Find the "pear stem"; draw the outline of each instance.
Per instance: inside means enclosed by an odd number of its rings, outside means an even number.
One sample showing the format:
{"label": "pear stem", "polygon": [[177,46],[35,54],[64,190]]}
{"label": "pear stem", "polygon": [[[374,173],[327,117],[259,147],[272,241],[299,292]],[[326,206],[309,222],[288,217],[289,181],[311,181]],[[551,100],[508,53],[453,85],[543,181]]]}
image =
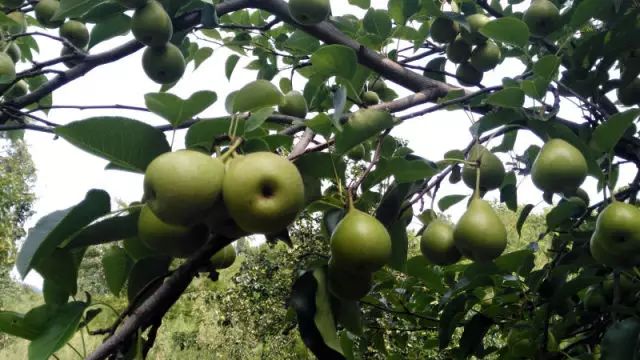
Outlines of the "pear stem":
{"label": "pear stem", "polygon": [[460,159],[450,158],[444,158],[443,161],[461,164],[475,167],[478,165],[477,162],[473,162]]}
{"label": "pear stem", "polygon": [[243,139],[239,137],[234,140],[234,141],[227,151],[220,158],[223,162],[227,162],[229,159],[229,157],[233,156],[238,147],[242,144],[243,140]]}
{"label": "pear stem", "polygon": [[348,202],[348,209],[349,211],[353,209],[354,208],[353,197],[351,193],[352,192],[347,192]]}
{"label": "pear stem", "polygon": [[481,171],[480,166],[480,161],[479,159],[476,163],[476,180],[474,194],[473,196],[479,198],[480,196],[480,185],[479,187]]}

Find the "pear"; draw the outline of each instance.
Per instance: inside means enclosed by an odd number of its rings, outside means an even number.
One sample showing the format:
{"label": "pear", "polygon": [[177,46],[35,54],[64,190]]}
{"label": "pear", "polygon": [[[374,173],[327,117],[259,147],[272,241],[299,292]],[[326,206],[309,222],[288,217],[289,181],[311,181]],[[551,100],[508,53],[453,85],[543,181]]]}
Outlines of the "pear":
{"label": "pear", "polygon": [[[467,157],[467,161],[475,163],[476,162],[480,162],[480,182],[479,187],[482,192],[499,188],[503,181],[505,174],[505,168],[499,158],[485,147],[479,144],[475,144],[471,149]],[[475,189],[476,183],[476,167],[466,164],[463,168],[462,177],[464,183],[472,189]]]}
{"label": "pear", "polygon": [[217,252],[212,256],[210,260],[213,267],[217,269],[224,269],[228,268],[234,264],[236,257],[236,252],[234,247],[230,243],[223,248]]}
{"label": "pear", "polygon": [[[73,55],[77,55],[72,47],[63,46],[60,55],[62,57]],[[72,59],[66,60],[62,63],[67,67],[70,68],[74,67],[78,65],[82,62],[82,60],[78,58],[79,59]]]}
{"label": "pear", "polygon": [[10,56],[6,53],[0,51],[0,84],[6,84],[11,83],[16,77],[16,72],[15,65]]}
{"label": "pear", "polygon": [[461,63],[465,62],[470,58],[472,49],[471,45],[461,37],[459,35],[455,40],[448,45],[446,51],[446,55],[449,60],[454,63]]}
{"label": "pear", "polygon": [[603,290],[599,288],[594,286],[589,286],[585,292],[583,298],[583,304],[586,311],[590,311],[599,312],[603,310],[607,305],[607,300],[604,295]]}
{"label": "pear", "polygon": [[420,244],[420,249],[423,256],[431,263],[442,266],[456,263],[461,257],[461,255],[454,242],[454,231],[451,225],[441,220],[435,220],[430,222],[422,234]]}
{"label": "pear", "polygon": [[585,157],[576,147],[561,139],[553,139],[546,142],[540,151],[532,166],[531,174],[534,185],[544,192],[555,193],[570,193],[575,191],[584,181],[587,175],[588,168]]}
{"label": "pear", "polygon": [[132,19],[131,30],[135,38],[140,42],[148,46],[162,46],[169,42],[173,34],[173,28],[171,20],[169,16],[161,4],[155,0],[151,0],[144,6],[136,10]]}
{"label": "pear", "polygon": [[488,71],[496,67],[500,63],[501,59],[501,52],[500,48],[492,41],[487,41],[485,44],[479,45],[471,52],[470,62],[473,67],[478,70],[484,72]]}
{"label": "pear", "polygon": [[603,210],[598,216],[595,229],[590,240],[590,246],[592,255],[596,261],[605,265],[613,267],[629,267],[640,265],[640,209],[632,205],[624,203],[618,201],[614,201]]}
{"label": "pear", "polygon": [[66,39],[75,46],[81,49],[85,47],[89,43],[90,35],[88,30],[85,24],[79,21],[75,20],[69,20],[62,25],[59,30],[60,36]]}
{"label": "pear", "polygon": [[293,19],[298,23],[304,25],[310,25],[317,24],[327,19],[331,13],[330,0],[289,0],[288,5],[289,11]]}
{"label": "pear", "polygon": [[640,104],[640,78],[634,78],[630,83],[625,86],[618,88],[617,93],[618,99],[623,105],[627,106],[631,106],[635,105]]}
{"label": "pear", "polygon": [[360,299],[368,294],[372,287],[372,273],[368,272],[362,272],[354,271],[348,268],[341,267],[335,263],[334,259],[331,258],[328,265],[327,274],[328,290],[335,296],[340,299],[350,301],[355,301]]}
{"label": "pear", "polygon": [[386,228],[374,217],[355,208],[351,208],[335,228],[330,240],[331,253],[336,265],[340,267],[349,269],[356,272],[372,272],[377,270],[387,263],[391,255],[391,238]]}
{"label": "pear", "polygon": [[3,27],[5,27],[9,33],[14,35],[26,32],[27,26],[27,21],[24,13],[20,11],[13,11],[6,16],[16,23],[4,25]]}
{"label": "pear", "polygon": [[305,118],[307,114],[308,110],[307,102],[304,97],[300,92],[296,91],[291,91],[284,96],[282,102],[278,107],[278,111],[283,114],[300,118]]}
{"label": "pear", "polygon": [[454,229],[454,241],[456,246],[463,255],[475,261],[482,262],[488,262],[500,256],[505,250],[507,243],[507,234],[505,226],[498,217],[489,203],[474,195],[466,211],[459,220]]}
{"label": "pear", "polygon": [[10,57],[14,63],[19,63],[17,62],[21,61],[22,55],[21,51],[17,44],[15,42],[11,42],[9,46],[6,51],[6,52]]}
{"label": "pear", "polygon": [[449,43],[453,41],[460,32],[459,25],[452,20],[447,18],[442,17],[438,17],[432,22],[430,29],[430,33],[431,37],[435,42],[442,43]]}
{"label": "pear", "polygon": [[60,2],[57,0],[41,0],[35,5],[34,10],[35,16],[38,21],[42,25],[47,28],[57,28],[63,24],[64,20],[52,20],[53,16],[58,10],[60,6]]}
{"label": "pear", "polygon": [[347,152],[347,154],[346,154],[348,158],[355,161],[359,161],[365,159],[366,155],[367,155],[366,150],[363,144],[360,144],[355,147]]}
{"label": "pear", "polygon": [[305,194],[303,180],[296,166],[286,159],[273,153],[267,152],[255,152],[238,159],[234,159],[227,169],[223,183],[223,198],[230,215],[240,228],[249,233],[273,234],[283,230],[295,219],[304,206],[304,198]]}
{"label": "pear", "polygon": [[446,63],[446,58],[442,57],[438,57],[429,61],[426,65],[423,74],[423,76],[427,77],[440,82],[445,82],[445,76],[444,72]]}
{"label": "pear", "polygon": [[157,47],[147,47],[143,54],[142,61],[143,69],[148,77],[153,81],[160,84],[170,84],[178,81],[184,74],[186,66],[185,59],[179,48],[169,42],[165,46]]}
{"label": "pear", "polygon": [[380,101],[379,95],[376,92],[372,91],[367,91],[362,95],[362,99],[364,103],[364,104],[369,106],[378,104]]}
{"label": "pear", "polygon": [[524,21],[527,25],[532,34],[543,37],[555,31],[560,26],[560,15],[559,10],[550,0],[533,0],[529,8],[525,12],[523,18]]}
{"label": "pear", "polygon": [[190,227],[169,224],[164,222],[156,216],[149,206],[145,205],[142,209],[138,221],[138,238],[148,247],[160,253],[168,255],[173,257],[184,258],[188,257],[205,243],[209,235],[209,231],[206,225],[200,224]]}
{"label": "pear", "polygon": [[27,94],[29,90],[28,83],[24,80],[21,79],[16,83],[7,91],[4,94],[5,99],[14,99],[23,96]]}
{"label": "pear", "polygon": [[156,215],[163,221],[167,223],[186,226],[202,221],[207,213],[221,197],[223,179],[225,171],[223,163],[218,159],[194,150],[180,150],[178,151],[165,153],[155,158],[147,167],[144,179],[144,191],[147,202]]}
{"label": "pear", "polygon": [[476,86],[480,84],[483,78],[483,73],[475,68],[468,62],[464,62],[458,66],[456,72],[456,76],[459,83],[464,86]]}
{"label": "pear", "polygon": [[492,20],[485,15],[480,13],[476,13],[466,17],[467,23],[469,24],[470,32],[464,29],[461,32],[462,37],[468,42],[477,45],[482,44],[486,41],[486,37],[485,37],[478,31],[490,21]]}

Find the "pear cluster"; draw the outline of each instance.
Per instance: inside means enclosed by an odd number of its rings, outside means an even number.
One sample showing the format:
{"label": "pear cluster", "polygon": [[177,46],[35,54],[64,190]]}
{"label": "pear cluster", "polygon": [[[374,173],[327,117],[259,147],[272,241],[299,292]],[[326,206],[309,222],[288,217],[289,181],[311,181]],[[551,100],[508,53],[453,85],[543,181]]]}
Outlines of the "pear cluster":
{"label": "pear cluster", "polygon": [[[29,86],[24,80],[20,80],[9,86],[16,78],[16,65],[22,58],[22,52],[15,42],[0,41],[0,45],[4,51],[0,53],[0,93],[4,98],[8,100],[26,95],[29,90]],[[0,27],[0,31],[3,37],[24,33],[27,29],[27,21],[24,13],[18,9],[24,4],[24,1],[13,0],[4,2],[4,7],[9,9],[6,14],[6,20]]]}
{"label": "pear cluster", "polygon": [[385,226],[374,217],[351,206],[343,219],[338,223],[331,236],[330,242],[331,256],[328,267],[328,286],[331,293],[338,298],[346,300],[357,300],[363,297],[371,290],[373,273],[383,267],[390,259],[392,246],[390,236]]}
{"label": "pear cluster", "polygon": [[152,81],[161,84],[171,84],[176,82],[183,76],[186,66],[185,58],[179,48],[170,42],[173,35],[173,25],[170,17],[160,2],[156,0],[117,0],[121,5],[135,10],[132,20],[131,30],[136,40],[147,46],[142,56],[142,66],[145,73]]}
{"label": "pear cluster", "polygon": [[[272,234],[284,230],[295,218],[303,207],[304,188],[301,176],[296,167],[289,161],[273,153],[261,152],[240,155],[222,160],[194,150],[181,150],[162,154],[154,159],[146,169],[144,180],[144,203],[138,219],[138,245],[135,238],[124,246],[134,249],[133,253],[150,252],[181,258],[189,257],[213,235],[232,240],[254,233]],[[236,256],[233,247],[228,247],[215,254],[211,263],[217,268],[225,268],[231,265]]]}
{"label": "pear cluster", "polygon": [[[437,17],[431,25],[430,34],[433,41],[446,45],[446,55],[448,60],[458,65],[456,75],[459,83],[464,86],[473,86],[478,85],[482,82],[484,72],[494,69],[502,60],[501,48],[494,42],[483,36],[479,31],[485,25],[490,22],[490,18],[483,14],[477,13],[466,17],[468,28],[461,27],[458,23],[446,17]],[[444,81],[443,71],[445,63],[439,57],[432,60],[426,65],[424,75],[439,81]]]}

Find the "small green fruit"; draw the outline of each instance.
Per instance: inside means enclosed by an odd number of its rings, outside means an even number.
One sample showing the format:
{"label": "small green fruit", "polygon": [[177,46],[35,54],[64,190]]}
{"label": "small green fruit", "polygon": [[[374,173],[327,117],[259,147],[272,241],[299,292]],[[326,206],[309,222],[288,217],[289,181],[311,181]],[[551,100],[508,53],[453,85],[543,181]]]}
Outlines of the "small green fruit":
{"label": "small green fruit", "polygon": [[21,61],[22,55],[21,51],[17,44],[15,42],[11,42],[11,43],[7,49],[6,52],[10,57],[14,63],[17,63]]}
{"label": "small green fruit", "polygon": [[631,106],[635,105],[640,104],[640,78],[636,78],[627,85],[623,87],[618,88],[617,93],[618,99],[623,105],[627,106]]}
{"label": "small green fruit", "polygon": [[362,272],[354,271],[348,268],[342,267],[336,264],[333,259],[330,259],[327,271],[328,289],[335,296],[340,299],[350,301],[355,301],[360,299],[368,294],[372,287],[372,274],[369,272]]}
{"label": "small green fruit", "polygon": [[479,31],[481,28],[491,21],[491,19],[485,15],[480,13],[478,13],[465,17],[469,25],[470,31],[464,30],[461,33],[463,38],[470,43],[478,45],[484,43],[487,39]]}
{"label": "small green fruit", "polygon": [[[82,60],[78,58],[79,59],[74,59],[66,60],[62,63],[67,67],[70,68],[74,67],[78,65],[82,62]],[[63,57],[71,55],[76,55],[73,48],[69,47],[63,46],[60,56]]]}
{"label": "small green fruit", "polygon": [[0,52],[0,78],[3,83],[9,83],[16,78],[16,74],[15,65],[11,58],[8,54]]}
{"label": "small green fruit", "polygon": [[224,174],[224,165],[220,160],[194,150],[182,150],[163,154],[154,159],[148,166],[145,173],[144,183],[145,198],[149,206],[160,219],[165,222],[184,226],[200,222],[205,216],[207,211],[220,199]]}
{"label": "small green fruit", "polygon": [[532,166],[531,174],[534,185],[544,192],[557,193],[570,193],[575,191],[584,181],[587,175],[588,168],[585,157],[576,147],[561,139],[553,139],[546,142],[540,151]]}
{"label": "small green fruit", "polygon": [[34,8],[35,14],[36,19],[40,22],[40,24],[47,28],[58,28],[63,24],[64,20],[52,20],[53,16],[58,10],[60,6],[60,2],[57,0],[40,0]]}
{"label": "small green fruit", "polygon": [[532,34],[543,37],[550,34],[556,30],[557,30],[560,24],[560,15],[559,10],[550,0],[534,0],[530,6],[525,12],[523,18],[524,21],[527,25]]}
{"label": "small green fruit", "polygon": [[160,253],[168,255],[173,257],[184,258],[188,257],[205,243],[209,235],[209,230],[206,225],[200,224],[190,227],[168,224],[159,219],[154,213],[149,206],[144,206],[141,211],[138,221],[138,238],[148,247]]}
{"label": "small green fruit", "polygon": [[304,97],[300,92],[296,91],[291,91],[284,96],[282,103],[278,107],[278,111],[283,114],[300,118],[305,118],[308,112],[308,108],[307,103]]}
{"label": "small green fruit", "polygon": [[364,104],[369,106],[378,104],[380,101],[380,99],[377,93],[373,91],[367,91],[362,95],[362,99],[364,103]]}
{"label": "small green fruit", "polygon": [[29,86],[25,80],[20,80],[16,83],[6,92],[4,94],[5,99],[14,99],[23,96],[27,94],[29,90]]}
{"label": "small green fruit", "polygon": [[262,233],[269,234],[276,233],[284,229],[293,221],[304,206],[304,187],[302,178],[296,167],[289,161],[284,158],[269,152],[256,152],[234,160],[227,170],[223,183],[223,197],[229,213],[241,229],[250,233]]}
{"label": "small green fruit", "polygon": [[178,81],[183,75],[185,71],[186,65],[184,57],[178,47],[168,42],[165,46],[159,47],[149,47],[144,51],[142,59],[143,69],[148,77],[153,81],[160,84],[170,84]]}
{"label": "small green fruit", "polygon": [[212,256],[210,260],[213,267],[217,269],[224,269],[228,268],[234,264],[236,257],[236,252],[234,246],[229,244],[217,252]]}
{"label": "small green fruit", "polygon": [[501,51],[499,47],[492,41],[487,41],[485,44],[479,45],[473,50],[470,58],[470,62],[473,67],[478,70],[483,72],[488,71],[496,67],[500,63],[501,59]]}
{"label": "small green fruit", "polygon": [[607,305],[607,300],[603,293],[603,290],[599,288],[594,286],[590,286],[585,292],[583,299],[583,305],[586,311],[597,312],[601,312]]}
{"label": "small green fruit", "polygon": [[596,221],[596,226],[590,241],[590,247],[592,255],[596,261],[602,264],[613,267],[632,267],[640,264],[640,209],[632,205],[616,201],[607,206],[599,215]]}
{"label": "small green fruit", "polygon": [[330,0],[289,0],[288,6],[290,14],[295,21],[303,25],[312,25],[317,24],[327,19],[331,13]]}
{"label": "small green fruit", "polygon": [[89,43],[90,35],[88,30],[85,24],[79,21],[73,20],[69,20],[61,26],[59,30],[60,36],[66,39],[70,42],[75,46],[82,49]]}
{"label": "small green fruit", "polygon": [[[467,162],[480,163],[480,182],[479,187],[481,191],[487,191],[499,188],[503,181],[505,174],[505,168],[499,158],[485,147],[479,144],[475,144],[471,149],[467,157]],[[462,176],[463,182],[470,188],[475,190],[477,171],[476,167],[465,164],[463,168]]]}
{"label": "small green fruit", "polygon": [[446,57],[438,57],[429,61],[426,65],[423,74],[423,76],[427,77],[440,82],[445,82],[445,76],[444,72],[446,63]]}
{"label": "small green fruit", "polygon": [[137,9],[142,7],[146,5],[149,1],[150,0],[116,0],[117,3],[127,8],[132,9]]}
{"label": "small green fruit", "polygon": [[140,42],[148,46],[156,47],[163,46],[169,42],[173,34],[173,26],[169,16],[161,4],[155,0],[151,0],[144,6],[136,10],[133,16],[131,26],[131,30],[135,38]]}
{"label": "small green fruit", "polygon": [[386,89],[387,89],[387,85],[386,84],[381,78],[377,78],[376,80],[372,81],[370,81],[368,85],[368,89],[375,92],[379,94]]}
{"label": "small green fruit", "polygon": [[345,217],[338,223],[330,239],[331,253],[336,265],[340,267],[363,273],[376,271],[389,261],[391,254],[391,241],[389,233],[384,226],[375,217],[354,208],[349,210]]}
{"label": "small green fruit", "polygon": [[490,204],[474,195],[466,211],[460,219],[454,229],[454,238],[455,244],[459,251],[465,256],[475,261],[482,262],[488,262],[500,256],[505,250],[507,243],[507,233],[504,225],[495,213]]}
{"label": "small green fruit", "polygon": [[13,35],[20,34],[25,32],[27,28],[27,21],[24,13],[19,11],[13,11],[6,16],[16,23],[5,25],[3,26],[7,29],[8,33]]}
{"label": "small green fruit", "polygon": [[360,144],[355,147],[348,152],[347,153],[347,157],[352,160],[357,161],[363,160],[366,156],[366,150],[364,146],[365,145]]}
{"label": "small green fruit", "polygon": [[479,85],[482,81],[483,77],[483,73],[475,68],[468,62],[464,62],[458,66],[456,72],[456,76],[459,83],[464,86],[475,86]]}
{"label": "small green fruit", "polygon": [[431,37],[435,42],[442,43],[449,43],[453,41],[460,32],[459,25],[450,19],[442,17],[437,17],[433,22],[430,28],[430,33]]}
{"label": "small green fruit", "polygon": [[459,35],[456,39],[447,46],[446,55],[449,60],[454,63],[464,63],[470,58],[472,49],[471,45],[461,37]]}
{"label": "small green fruit", "polygon": [[422,234],[421,238],[420,247],[423,256],[430,262],[434,264],[443,266],[453,264],[459,261],[461,257],[459,250],[455,246],[453,233],[454,233],[453,227],[447,223],[441,220],[431,221]]}

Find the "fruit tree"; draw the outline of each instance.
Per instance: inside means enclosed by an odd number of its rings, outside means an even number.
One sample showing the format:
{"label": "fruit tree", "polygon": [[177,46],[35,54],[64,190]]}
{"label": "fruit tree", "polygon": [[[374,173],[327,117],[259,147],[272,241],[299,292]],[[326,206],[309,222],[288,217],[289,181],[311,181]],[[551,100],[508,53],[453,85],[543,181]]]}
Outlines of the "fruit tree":
{"label": "fruit tree", "polygon": [[[261,234],[269,241],[298,246],[292,228],[311,221],[319,231],[306,239],[324,244],[306,258],[309,265],[292,280],[289,307],[305,346],[320,359],[358,358],[354,343],[385,351],[384,338],[368,337],[382,313],[405,331],[423,331],[436,336],[418,346],[438,349],[444,358],[557,359],[571,358],[640,359],[640,210],[636,204],[640,183],[640,140],[635,123],[640,113],[640,2],[631,0],[257,0],[3,0],[0,21],[0,132],[27,130],[49,133],[109,162],[105,176],[124,170],[144,178],[137,201],[113,210],[109,193],[93,188],[79,204],[43,216],[28,235],[14,262],[21,277],[35,270],[43,277],[43,304],[25,313],[0,311],[0,331],[29,340],[29,359],[49,359],[78,332],[100,337],[101,344],[85,354],[88,359],[147,357],[165,315],[197,275],[213,279],[237,259],[232,243],[241,238]],[[143,94],[146,106],[103,105],[105,115],[80,119],[57,119],[48,110],[71,106],[82,110],[90,104],[60,105],[55,95],[86,74],[99,71],[140,51],[138,72],[157,84],[159,91]],[[96,330],[90,323],[105,306],[77,288],[77,275],[87,248],[109,243],[102,259],[105,283],[113,294],[127,297],[128,306],[107,329]],[[466,147],[440,149],[440,157],[427,159],[394,132],[408,125],[420,130],[424,121],[438,122],[448,138],[469,137]],[[252,80],[211,85],[183,99],[171,91],[198,67],[218,67],[230,79],[241,63]],[[510,234],[521,232],[530,213],[546,208],[546,230],[524,248],[513,249]],[[168,123],[156,127],[131,117],[113,116],[120,108],[155,115]],[[452,113],[469,116],[469,132],[445,131]],[[497,216],[495,198],[520,216],[515,224],[506,224]],[[101,86],[94,94],[134,87],[123,74],[112,74],[113,88]],[[45,41],[57,44],[59,55],[44,58],[39,49]],[[466,210],[453,221],[443,212],[458,202]],[[185,148],[177,149],[169,141],[178,129],[185,134]],[[198,117],[219,99],[221,113],[213,118]],[[417,239],[422,255],[408,257],[409,239]],[[529,180],[538,189],[535,202],[520,185]],[[459,182],[462,195],[449,191]]]}

